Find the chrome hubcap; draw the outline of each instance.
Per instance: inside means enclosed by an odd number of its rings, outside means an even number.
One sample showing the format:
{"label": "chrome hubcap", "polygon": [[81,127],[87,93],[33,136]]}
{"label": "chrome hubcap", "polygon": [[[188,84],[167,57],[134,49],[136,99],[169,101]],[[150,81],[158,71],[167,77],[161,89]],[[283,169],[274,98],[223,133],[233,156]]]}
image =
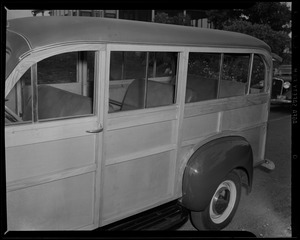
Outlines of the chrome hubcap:
{"label": "chrome hubcap", "polygon": [[237,194],[237,190],[235,185],[233,181],[229,180],[226,180],[220,184],[213,197],[210,203],[210,212],[209,210],[211,220],[215,223],[219,224],[226,220],[229,216],[233,209],[235,204]]}

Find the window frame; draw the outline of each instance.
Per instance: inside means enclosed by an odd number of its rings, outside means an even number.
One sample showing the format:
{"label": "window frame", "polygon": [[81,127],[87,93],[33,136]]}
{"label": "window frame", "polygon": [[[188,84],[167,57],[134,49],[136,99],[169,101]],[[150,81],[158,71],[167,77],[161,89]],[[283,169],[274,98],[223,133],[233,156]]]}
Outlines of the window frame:
{"label": "window frame", "polygon": [[[103,73],[100,73],[101,70],[100,61],[101,56],[100,51],[105,52],[106,47],[105,44],[90,44],[84,43],[80,44],[72,43],[71,44],[63,45],[51,48],[46,48],[38,49],[24,56],[16,67],[6,80],[5,85],[5,97],[7,97],[10,92],[16,86],[20,83],[20,78],[24,75],[26,71],[30,70],[33,78],[37,77],[37,71],[32,71],[29,69],[35,68],[38,62],[43,60],[60,54],[72,52],[84,52],[91,51],[95,52],[94,79],[94,89],[93,110],[93,114],[86,115],[82,115],[59,118],[54,118],[42,120],[37,120],[37,96],[36,92],[37,88],[37,81],[32,79],[32,99],[35,101],[32,101],[32,111],[33,117],[31,121],[21,122],[10,124],[5,125],[5,127],[9,127],[23,126],[27,129],[27,126],[33,126],[39,124],[48,124],[52,125],[52,123],[59,122],[64,121],[74,122],[83,121],[79,119],[86,118],[88,122],[90,118],[94,119],[99,117],[100,111],[100,105],[98,102],[99,95],[95,94],[97,92],[102,92],[100,88],[101,82],[99,79]],[[79,60],[77,57],[77,61]]]}
{"label": "window frame", "polygon": [[[267,85],[270,84],[267,80],[269,72],[268,74],[267,69],[269,69],[267,65],[266,60],[263,56],[262,54],[257,53],[253,53],[251,56],[252,61],[251,64],[251,71],[249,75],[250,75],[249,79],[248,94],[248,95],[252,95],[257,93],[251,93],[250,90],[252,79],[253,68],[255,56],[256,54],[260,59],[261,61],[264,65],[264,82],[263,91],[256,94],[260,94],[265,93],[271,91],[271,85]],[[273,71],[272,69],[271,73]]]}
{"label": "window frame", "polygon": [[[257,49],[231,48],[218,48],[202,47],[204,48],[198,47],[188,47],[188,53],[217,53],[221,54],[220,66],[219,71],[220,69],[218,83],[217,98],[200,101],[185,103],[187,105],[193,105],[199,103],[210,101],[217,101],[227,99],[244,97],[253,95],[262,94],[266,94],[270,93],[270,84],[268,80],[268,76],[272,73],[272,69],[270,69],[270,64],[267,60],[268,55],[265,51]],[[244,95],[235,96],[220,98],[219,99],[220,83],[222,76],[222,69],[224,61],[224,54],[250,54],[248,69],[247,82],[246,81],[247,86],[247,90]],[[255,93],[250,93],[250,88],[252,72],[253,67],[254,55],[258,55],[263,62],[265,71],[264,76],[264,87],[263,92]],[[188,64],[189,59],[188,57],[187,64]]]}
{"label": "window frame", "polygon": [[[272,65],[272,59],[269,58],[269,54],[265,49],[242,48],[233,46],[231,47],[221,47],[199,46],[185,46],[184,44],[180,46],[164,45],[131,44],[107,43],[106,59],[107,65],[106,70],[105,85],[109,86],[110,59],[110,51],[141,51],[164,52],[177,52],[179,57],[178,61],[177,76],[176,102],[175,106],[182,105],[186,105],[191,106],[213,101],[214,102],[221,102],[225,99],[245,98],[248,96],[260,95],[265,94],[269,94],[271,90],[271,84],[268,80],[272,75],[272,70],[270,66]],[[260,56],[265,66],[264,88],[264,92],[249,94],[249,88],[245,95],[229,97],[227,98],[219,98],[196,102],[185,103],[185,97],[188,65],[189,53],[191,52],[198,53],[218,53],[220,54],[231,53],[250,54],[250,61],[251,59],[251,55],[256,54]],[[132,111],[137,111],[137,114],[145,112],[150,112],[162,109],[169,109],[172,105],[168,106],[164,106],[153,108],[140,109],[127,111],[122,111],[112,112],[107,115],[117,119],[117,116],[130,115]],[[106,86],[105,101],[105,107],[104,111],[108,114],[109,98],[108,100],[109,92],[109,87]]]}
{"label": "window frame", "polygon": [[[153,45],[145,45],[140,44],[136,45],[130,44],[113,44],[109,43],[111,44],[107,44],[107,53],[106,57],[107,61],[106,76],[106,82],[105,84],[109,87],[106,87],[106,95],[105,99],[106,103],[105,102],[106,109],[104,110],[109,116],[113,115],[113,117],[117,117],[120,115],[126,115],[129,113],[134,112],[137,114],[147,112],[152,112],[159,111],[165,109],[170,109],[177,108],[181,100],[182,96],[179,92],[180,86],[182,81],[177,81],[180,79],[187,78],[182,76],[185,71],[186,74],[185,66],[179,63],[183,61],[186,51],[186,47],[182,46],[175,46]],[[175,52],[178,54],[177,65],[176,84],[174,98],[174,103],[170,105],[144,108],[131,110],[111,112],[109,112],[109,97],[110,75],[110,60],[111,52],[115,51],[124,52],[151,52],[155,53],[160,52]]]}

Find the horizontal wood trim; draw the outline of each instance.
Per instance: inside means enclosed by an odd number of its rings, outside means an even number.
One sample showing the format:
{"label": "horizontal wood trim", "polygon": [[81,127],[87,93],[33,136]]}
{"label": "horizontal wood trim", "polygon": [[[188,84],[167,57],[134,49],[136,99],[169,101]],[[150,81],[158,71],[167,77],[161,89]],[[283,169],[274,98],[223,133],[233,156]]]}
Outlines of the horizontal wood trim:
{"label": "horizontal wood trim", "polygon": [[182,52],[186,50],[186,47],[184,46],[175,46],[157,45],[153,45],[145,43],[139,44],[129,44],[125,43],[125,44],[114,43],[110,43],[108,44],[107,45],[107,50],[114,51],[142,51],[165,52]]}
{"label": "horizontal wood trim", "polygon": [[183,51],[192,52],[203,52],[226,53],[252,53],[261,54],[267,57],[271,60],[271,58],[269,52],[264,49],[260,48],[248,48],[244,47],[244,48],[234,46],[230,47],[229,46],[223,47],[222,46],[218,47],[212,46],[214,47],[208,46],[199,46],[183,45],[185,44],[179,45],[174,45],[172,46],[147,44],[147,43],[142,44],[136,43],[138,44],[116,43],[108,43],[107,46],[107,50],[114,51],[143,51],[166,52],[185,52]]}
{"label": "horizontal wood trim", "polygon": [[246,107],[250,106],[263,104],[267,102],[269,97],[269,94],[265,93],[263,94],[253,94],[245,96],[234,97],[230,98],[219,99],[208,101],[199,102],[193,103],[189,103],[185,105],[184,116],[184,118],[211,113],[235,109],[238,108]]}
{"label": "horizontal wood trim", "polygon": [[91,172],[96,171],[96,164],[92,164],[84,167],[76,168],[57,172],[48,174],[45,175],[32,177],[7,183],[6,187],[8,192],[17,190],[42,184],[54,181],[59,180],[70,177],[87,173]]}
{"label": "horizontal wood trim", "polygon": [[29,144],[39,143],[44,142],[70,138],[74,137],[89,136],[92,134],[85,132],[92,129],[97,128],[96,121],[96,116],[92,117],[87,117],[81,118],[42,122],[34,124],[29,124],[9,126],[5,128],[5,147],[11,147]]}
{"label": "horizontal wood trim", "polygon": [[168,145],[151,149],[149,150],[138,152],[119,157],[108,159],[106,159],[106,166],[119,163],[137,159],[140,158],[146,157],[148,156],[157,154],[169,151],[175,150],[177,146],[176,144],[170,144],[172,145]]}
{"label": "horizontal wood trim", "polygon": [[108,115],[107,124],[107,131],[136,126],[154,123],[159,122],[174,120],[178,118],[178,106],[174,105],[175,106],[160,107],[154,110],[152,109],[146,109],[130,111],[119,112],[111,114]]}
{"label": "horizontal wood trim", "polygon": [[217,138],[230,135],[242,135],[242,132],[252,129],[258,128],[263,126],[267,126],[267,122],[264,122],[250,126],[237,129],[233,130],[228,130],[230,131],[225,130],[221,132],[215,132],[215,133],[204,136],[197,138],[186,140],[181,142],[181,147],[185,147],[197,144],[207,139],[212,138],[215,136]]}

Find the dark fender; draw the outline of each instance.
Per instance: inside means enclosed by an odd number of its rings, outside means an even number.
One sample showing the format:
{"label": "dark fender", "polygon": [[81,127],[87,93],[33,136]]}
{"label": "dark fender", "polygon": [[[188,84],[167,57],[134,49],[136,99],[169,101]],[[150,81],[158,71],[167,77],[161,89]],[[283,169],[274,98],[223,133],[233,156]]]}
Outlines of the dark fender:
{"label": "dark fender", "polygon": [[245,170],[248,176],[248,180],[249,190],[252,186],[253,168],[253,160],[252,149],[250,145],[243,137],[237,136],[227,136],[229,137],[224,137],[213,140],[200,147],[192,156],[186,165],[183,177],[183,188],[182,205],[192,211],[203,211],[209,203],[216,189],[226,175],[231,171],[238,168]]}

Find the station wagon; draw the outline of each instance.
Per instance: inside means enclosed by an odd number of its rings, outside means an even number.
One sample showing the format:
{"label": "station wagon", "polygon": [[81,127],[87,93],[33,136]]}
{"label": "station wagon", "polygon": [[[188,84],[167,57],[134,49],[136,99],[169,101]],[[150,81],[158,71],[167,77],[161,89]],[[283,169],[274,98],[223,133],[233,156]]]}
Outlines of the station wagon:
{"label": "station wagon", "polygon": [[[154,23],[86,17],[31,17],[9,20],[7,26],[5,89],[5,149],[7,224],[8,230],[89,230],[107,227],[168,203],[174,203],[173,214],[180,217],[185,210],[198,230],[220,230],[228,225],[236,212],[243,187],[250,193],[252,188],[253,168],[261,165],[272,166],[271,161],[265,159],[265,152],[272,74],[272,59],[270,47],[256,38],[243,34],[209,29]],[[140,229],[150,229],[146,223]]]}

